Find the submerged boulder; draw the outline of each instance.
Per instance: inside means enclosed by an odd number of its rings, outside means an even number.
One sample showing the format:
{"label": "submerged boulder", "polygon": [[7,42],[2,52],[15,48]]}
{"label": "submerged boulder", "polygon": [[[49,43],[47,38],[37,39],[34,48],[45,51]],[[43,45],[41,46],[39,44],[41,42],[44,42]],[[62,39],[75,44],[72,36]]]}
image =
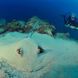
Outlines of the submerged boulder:
{"label": "submerged boulder", "polygon": [[20,25],[17,20],[13,19],[11,22],[7,23],[7,27],[8,31],[15,31],[19,29],[20,27]]}
{"label": "submerged boulder", "polygon": [[[56,28],[48,22],[40,19],[41,18],[39,18],[35,16],[31,18],[26,22],[22,20],[18,20],[14,19],[12,21],[5,23],[5,20],[1,20],[0,23],[1,27],[0,25],[0,31],[1,33],[8,32],[14,32],[15,31],[25,33],[35,32],[35,31],[42,34],[47,34],[51,36],[53,36],[55,34],[55,30]],[[5,27],[2,26],[5,25]]]}
{"label": "submerged boulder", "polygon": [[42,20],[39,18],[35,16],[31,18],[30,18],[26,24],[25,26],[27,30],[28,29],[29,32],[34,31],[44,34],[47,34],[52,36],[54,34],[51,32],[55,32],[55,27],[47,22],[43,20]]}

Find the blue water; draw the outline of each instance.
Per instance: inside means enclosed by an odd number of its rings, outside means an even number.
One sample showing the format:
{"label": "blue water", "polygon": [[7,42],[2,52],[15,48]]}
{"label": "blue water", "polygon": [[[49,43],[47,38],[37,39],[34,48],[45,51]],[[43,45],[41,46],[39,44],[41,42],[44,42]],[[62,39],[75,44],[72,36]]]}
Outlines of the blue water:
{"label": "blue water", "polygon": [[77,33],[78,35],[78,30],[74,30],[69,28],[66,28],[64,25],[63,17],[62,19],[61,15],[64,14],[71,12],[76,13],[74,14],[78,15],[78,9],[77,11],[78,7],[77,9],[78,5],[78,0],[0,0],[0,18],[6,18],[7,20],[16,19],[26,20],[31,17],[33,16],[37,16],[43,19],[45,19],[49,21],[51,23],[56,26],[58,32],[69,32],[72,38],[77,39],[78,39]]}
{"label": "blue water", "polygon": [[[76,14],[78,18],[78,0],[0,0],[0,18],[4,18],[8,20],[17,19],[22,20],[26,20],[34,16],[37,16],[44,20],[47,20],[56,27],[57,32],[68,32],[70,33],[70,37],[74,39],[77,39],[78,41],[78,30],[70,29],[72,28],[67,28],[64,26],[64,22],[62,17],[60,16],[63,14],[69,13],[72,12]],[[78,78],[77,75],[78,77],[77,73],[78,75],[78,67],[73,69],[75,70],[74,71],[70,70],[71,72],[69,74],[71,73],[74,73],[74,75],[72,74],[72,77],[70,78],[74,78],[74,76],[75,75],[76,77],[75,78]],[[69,70],[64,70],[67,71],[69,72]],[[65,73],[66,74],[67,76],[67,73]]]}

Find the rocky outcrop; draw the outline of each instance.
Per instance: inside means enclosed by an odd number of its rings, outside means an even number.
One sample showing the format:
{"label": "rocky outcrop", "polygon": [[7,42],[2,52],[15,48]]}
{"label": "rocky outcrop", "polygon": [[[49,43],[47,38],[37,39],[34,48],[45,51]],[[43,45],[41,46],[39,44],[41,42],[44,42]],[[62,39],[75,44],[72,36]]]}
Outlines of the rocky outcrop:
{"label": "rocky outcrop", "polygon": [[47,22],[43,20],[42,20],[39,18],[35,16],[31,18],[30,18],[28,22],[27,22],[25,26],[27,30],[28,28],[28,31],[35,31],[43,34],[47,34],[52,36],[53,34],[54,31],[55,33],[55,27]]}
{"label": "rocky outcrop", "polygon": [[0,26],[0,34],[7,32],[14,32],[15,31],[24,33],[37,32],[43,34],[47,34],[51,36],[53,36],[55,33],[55,27],[48,22],[45,21],[40,19],[41,18],[39,18],[35,16],[29,19],[28,20],[27,22],[20,20],[13,19],[11,22],[8,22],[5,24],[4,23],[6,22],[3,20],[0,21],[2,21],[1,25],[2,25],[3,23],[5,25],[3,26]]}

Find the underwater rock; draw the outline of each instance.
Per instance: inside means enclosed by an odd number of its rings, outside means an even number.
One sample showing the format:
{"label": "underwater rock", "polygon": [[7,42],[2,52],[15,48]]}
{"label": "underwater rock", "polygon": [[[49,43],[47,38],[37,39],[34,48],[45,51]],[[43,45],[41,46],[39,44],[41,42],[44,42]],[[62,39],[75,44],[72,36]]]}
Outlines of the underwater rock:
{"label": "underwater rock", "polygon": [[[7,23],[6,23],[4,27],[2,26],[0,27],[0,34],[7,32],[12,32],[16,31],[19,32],[24,33],[37,32],[43,34],[47,34],[51,36],[55,35],[55,32],[56,28],[54,26],[43,20],[42,20],[39,18],[35,16],[31,18],[26,22],[21,20],[19,20],[13,19],[13,20]],[[3,25],[5,22],[4,20],[1,20],[1,25]]]}
{"label": "underwater rock", "polygon": [[[26,29],[28,29],[28,31],[35,31],[43,34],[47,34],[52,36],[53,35],[52,32],[54,32],[55,31],[55,27],[47,22],[42,20],[41,19],[35,16],[29,19],[28,22],[26,23],[26,25],[25,25]],[[26,31],[27,31],[27,30]]]}
{"label": "underwater rock", "polygon": [[20,32],[24,32],[25,21],[13,19],[11,22],[8,22],[6,27],[7,31],[13,32],[14,31]]}
{"label": "underwater rock", "polygon": [[20,24],[21,28],[24,27],[26,22],[22,20],[20,20],[16,21]]}
{"label": "underwater rock", "polygon": [[20,27],[20,25],[17,20],[13,19],[11,22],[7,23],[7,27],[8,31],[18,31]]}

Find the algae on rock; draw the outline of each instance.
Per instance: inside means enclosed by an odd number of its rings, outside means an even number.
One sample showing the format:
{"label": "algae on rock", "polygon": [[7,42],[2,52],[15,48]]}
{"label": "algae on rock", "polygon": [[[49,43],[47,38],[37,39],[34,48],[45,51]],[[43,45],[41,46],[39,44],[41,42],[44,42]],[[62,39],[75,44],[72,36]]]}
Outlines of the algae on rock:
{"label": "algae on rock", "polygon": [[[10,22],[7,22],[4,27],[0,27],[0,32],[2,33],[7,32],[11,32],[15,31],[25,33],[37,32],[43,34],[47,34],[51,36],[53,36],[55,32],[55,27],[48,22],[45,21],[35,16],[31,18],[27,21],[28,22],[21,20],[22,21],[14,19]],[[4,22],[4,21],[5,20],[1,21]]]}
{"label": "algae on rock", "polygon": [[35,31],[43,34],[47,34],[52,36],[53,35],[52,31],[53,33],[55,31],[55,27],[47,22],[42,20],[39,18],[35,16],[31,18],[30,18],[28,22],[26,23],[25,27],[28,28],[26,27],[30,28],[29,31]]}

